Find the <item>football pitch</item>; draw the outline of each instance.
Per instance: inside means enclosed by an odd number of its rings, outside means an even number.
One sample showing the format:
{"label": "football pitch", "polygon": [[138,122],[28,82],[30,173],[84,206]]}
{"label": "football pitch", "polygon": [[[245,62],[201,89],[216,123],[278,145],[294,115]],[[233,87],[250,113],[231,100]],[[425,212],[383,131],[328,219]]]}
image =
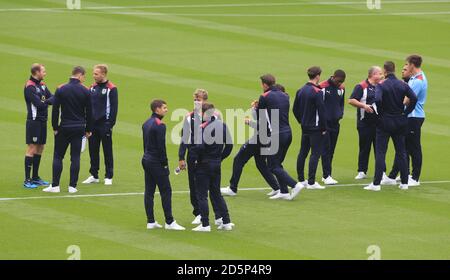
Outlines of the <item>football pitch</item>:
{"label": "football pitch", "polygon": [[[0,179],[0,259],[68,259],[71,255],[71,244],[79,247],[83,259],[368,259],[376,251],[381,253],[381,259],[450,259],[450,98],[447,85],[450,75],[450,1],[381,0],[381,9],[368,9],[365,0],[296,1],[292,0],[187,0],[125,1],[113,0],[81,1],[81,10],[67,10],[65,0],[0,0],[0,73],[2,84],[0,99]],[[362,189],[374,175],[374,160],[371,154],[368,180],[356,181],[358,142],[356,126],[356,109],[346,104],[333,165],[333,176],[340,184],[323,190],[305,190],[293,201],[271,201],[265,194],[270,190],[251,159],[244,169],[237,197],[225,197],[235,229],[230,232],[195,233],[191,231],[193,217],[189,199],[187,173],[173,174],[178,160],[178,146],[170,141],[170,132],[181,120],[164,119],[168,129],[167,146],[173,192],[172,202],[174,216],[178,223],[187,227],[186,231],[147,230],[143,199],[144,181],[141,159],[143,151],[141,125],[150,116],[149,103],[153,98],[163,98],[168,102],[169,110],[193,108],[192,93],[197,88],[207,88],[211,102],[222,111],[229,108],[247,108],[261,93],[259,75],[273,73],[291,96],[291,106],[296,92],[307,80],[306,68],[318,64],[323,70],[322,79],[327,79],[338,67],[346,71],[346,99],[350,96],[354,86],[365,78],[369,67],[390,60],[396,61],[398,77],[405,58],[414,52],[424,57],[423,69],[427,76],[429,85],[422,136],[424,159],[420,186],[402,192],[395,186],[384,186],[381,192],[369,192]],[[68,80],[72,66],[81,65],[89,70],[86,86],[91,84],[90,68],[97,63],[107,63],[110,68],[109,78],[119,88],[119,106],[118,121],[113,132],[115,165],[114,186],[82,185],[81,181],[89,176],[89,154],[82,153],[78,194],[67,194],[70,158],[66,153],[60,194],[43,193],[41,189],[22,188],[25,146],[25,128],[26,110],[22,88],[29,76],[29,67],[34,61],[45,64],[48,74],[45,81],[52,92]],[[300,128],[291,112],[290,120],[294,138],[283,166],[296,178],[296,160],[300,145]],[[47,146],[42,159],[40,174],[43,179],[50,180],[54,139],[49,121]],[[235,145],[231,156],[222,163],[222,186],[226,186],[231,175],[232,158],[241,146]],[[156,221],[164,222],[160,197],[155,195]],[[392,166],[393,148],[391,143],[387,157],[388,170]],[[100,175],[103,179],[104,167],[102,158]],[[323,173],[319,164],[317,180]]]}

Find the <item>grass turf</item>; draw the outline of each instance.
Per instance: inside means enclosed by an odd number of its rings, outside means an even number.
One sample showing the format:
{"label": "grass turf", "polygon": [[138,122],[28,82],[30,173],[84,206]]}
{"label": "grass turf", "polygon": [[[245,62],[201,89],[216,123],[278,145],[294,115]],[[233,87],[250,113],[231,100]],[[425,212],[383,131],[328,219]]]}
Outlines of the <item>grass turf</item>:
{"label": "grass turf", "polygon": [[[2,135],[0,174],[2,179],[0,198],[48,197],[53,195],[22,188],[25,123],[25,107],[22,89],[32,62],[41,62],[46,65],[48,74],[46,81],[52,91],[67,80],[72,66],[78,64],[88,67],[104,62],[110,64],[110,78],[119,88],[119,117],[114,132],[115,168],[114,187],[79,185],[79,195],[143,192],[143,174],[140,163],[142,151],[141,124],[149,115],[149,100],[162,97],[167,100],[171,109],[192,107],[192,91],[198,87],[208,88],[211,101],[219,108],[245,108],[260,94],[259,75],[268,72],[275,74],[293,98],[296,90],[306,81],[305,68],[319,64],[324,70],[324,79],[339,67],[347,72],[347,98],[356,83],[364,79],[369,66],[393,59],[399,68],[407,54],[416,53],[424,55],[424,67],[429,83],[429,94],[425,109],[427,113],[422,135],[424,155],[422,180],[435,182],[403,192],[393,187],[385,187],[381,193],[368,193],[359,186],[339,186],[320,191],[306,191],[294,202],[268,201],[264,190],[242,190],[237,197],[226,198],[236,229],[232,232],[194,233],[190,231],[191,214],[186,175],[172,176],[174,216],[179,223],[188,227],[187,232],[146,231],[142,195],[16,200],[0,200],[0,259],[66,259],[68,245],[80,246],[82,259],[367,259],[366,249],[370,245],[379,245],[382,259],[449,259],[450,182],[449,176],[450,102],[446,88],[450,65],[449,47],[450,1],[418,1],[408,4],[382,0],[382,10],[368,10],[363,1],[322,4],[306,1],[268,6],[261,1],[227,1],[228,6],[223,6],[224,1],[82,1],[83,10],[65,11],[63,1],[22,1],[0,1],[0,73],[4,87],[0,99],[0,128]],[[334,176],[342,184],[354,184],[357,162],[357,140],[355,109],[346,105],[334,163]],[[293,116],[291,122],[294,138],[284,165],[293,177],[301,132]],[[244,188],[267,187],[251,160],[243,173],[240,186]],[[49,128],[48,144],[41,163],[41,176],[50,179],[53,139]],[[176,166],[178,146],[167,142],[171,170]],[[222,185],[226,185],[231,173],[232,157],[223,163]],[[80,181],[88,176],[89,162],[87,153],[82,155]],[[67,154],[61,184],[65,193],[68,182],[69,158]],[[157,196],[155,206],[157,220],[164,221]],[[169,133],[178,122],[166,118]],[[26,11],[25,8],[50,8],[42,11]],[[107,6],[130,6],[113,10]],[[387,166],[393,158],[391,146]],[[373,162],[368,173],[373,175]],[[235,146],[232,156],[240,147]]]}

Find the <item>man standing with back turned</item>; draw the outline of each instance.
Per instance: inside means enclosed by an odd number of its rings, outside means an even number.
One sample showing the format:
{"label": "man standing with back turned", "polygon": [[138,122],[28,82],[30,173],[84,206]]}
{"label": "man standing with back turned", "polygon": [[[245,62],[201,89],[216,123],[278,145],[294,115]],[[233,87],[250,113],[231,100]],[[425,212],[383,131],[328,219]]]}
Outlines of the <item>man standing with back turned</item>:
{"label": "man standing with back turned", "polygon": [[[55,138],[55,142],[53,162],[53,180],[51,185],[43,190],[45,192],[56,193],[60,193],[60,178],[63,168],[63,158],[70,143],[71,147],[70,152],[71,157],[69,193],[73,193],[77,192],[77,184],[80,166],[80,157],[83,135],[90,137],[92,133],[92,111],[90,94],[88,89],[82,84],[85,80],[85,69],[80,66],[75,66],[72,71],[72,75],[68,83],[61,86],[55,92],[52,114],[52,122]],[[61,122],[58,121],[61,114]]]}
{"label": "man standing with back turned", "polygon": [[[272,199],[293,200],[305,186],[301,183],[294,180],[287,172],[282,165],[292,140],[292,132],[289,123],[289,96],[279,88],[275,87],[276,81],[274,75],[267,74],[260,77],[261,81],[261,85],[264,92],[259,98],[258,107],[258,130],[259,142],[262,138],[261,128],[261,119],[265,120],[263,125],[267,125],[267,131],[270,137],[271,153],[267,159],[270,170],[275,176],[279,183],[280,191],[269,198]],[[288,186],[292,188],[291,193],[289,193]]]}
{"label": "man standing with back turned", "polygon": [[[412,55],[407,57],[405,66],[406,70],[411,76],[408,80],[405,80],[415,93],[418,99],[417,103],[413,111],[408,116],[408,133],[405,141],[406,143],[408,171],[409,169],[409,163],[411,157],[412,165],[412,171],[408,181],[408,186],[420,186],[419,178],[421,173],[422,165],[421,131],[421,128],[425,119],[424,105],[426,100],[428,84],[427,79],[424,73],[421,69],[422,61],[422,57],[418,55]],[[385,178],[384,182],[396,184],[394,179],[397,175],[399,170],[398,165],[395,161],[393,168],[388,178]]]}

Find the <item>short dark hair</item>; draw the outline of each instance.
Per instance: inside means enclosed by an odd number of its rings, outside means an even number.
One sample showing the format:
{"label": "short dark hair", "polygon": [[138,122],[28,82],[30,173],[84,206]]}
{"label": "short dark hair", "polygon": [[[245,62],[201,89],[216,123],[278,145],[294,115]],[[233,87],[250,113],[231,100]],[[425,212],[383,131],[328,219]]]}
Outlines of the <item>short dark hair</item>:
{"label": "short dark hair", "polygon": [[213,104],[208,102],[204,102],[203,104],[202,102],[202,112],[204,113],[209,110],[211,110],[215,108]]}
{"label": "short dark hair", "polygon": [[154,101],[153,99],[150,105],[150,107],[152,112],[155,112],[157,108],[161,108],[163,105],[167,104],[164,100],[156,99]]}
{"label": "short dark hair", "polygon": [[343,78],[345,81],[346,75],[346,74],[344,70],[339,69],[335,71],[333,76],[336,77]]}
{"label": "short dark hair", "polygon": [[32,75],[35,75],[38,71],[39,73],[44,65],[39,63],[36,63],[32,64],[30,71]]}
{"label": "short dark hair", "polygon": [[270,87],[271,86],[275,85],[276,81],[276,78],[271,74],[265,74],[260,77],[262,83],[265,84]]}
{"label": "short dark hair", "polygon": [[274,87],[278,90],[283,91],[281,92],[286,92],[285,89],[285,87],[283,85],[279,84],[275,84]]}
{"label": "short dark hair", "polygon": [[322,71],[322,69],[318,66],[313,66],[308,69],[307,70],[307,74],[310,79],[313,79],[320,75],[321,75]]}
{"label": "short dark hair", "polygon": [[384,64],[384,70],[388,73],[395,73],[395,63],[392,61],[386,61]]}
{"label": "short dark hair", "polygon": [[72,71],[72,75],[74,76],[79,74],[84,75],[85,75],[85,71],[86,72],[84,68],[81,66],[75,66]]}
{"label": "short dark hair", "polygon": [[406,59],[407,62],[414,65],[415,67],[420,68],[422,63],[422,57],[419,55],[414,54],[409,56]]}

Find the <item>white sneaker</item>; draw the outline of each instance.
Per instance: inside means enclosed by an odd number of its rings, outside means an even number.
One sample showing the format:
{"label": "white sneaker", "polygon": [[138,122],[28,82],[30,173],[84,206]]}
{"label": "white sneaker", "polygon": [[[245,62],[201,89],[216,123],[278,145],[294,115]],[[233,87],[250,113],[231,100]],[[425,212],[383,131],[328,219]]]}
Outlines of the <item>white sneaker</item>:
{"label": "white sneaker", "polygon": [[322,182],[326,185],[333,185],[338,183],[338,181],[337,181],[330,176],[329,175],[326,179],[322,178]]}
{"label": "white sneaker", "polygon": [[411,178],[413,177],[409,177],[408,181],[408,185],[413,187],[418,186],[420,186],[420,182],[413,179]]}
{"label": "white sneaker", "polygon": [[89,177],[81,183],[85,184],[98,183],[101,181],[97,178],[98,179],[94,178],[94,176],[91,176]]}
{"label": "white sneaker", "polygon": [[369,186],[364,187],[364,190],[376,191],[380,191],[381,190],[381,186],[379,185],[375,185],[372,183],[368,185]]}
{"label": "white sneaker", "polygon": [[238,194],[232,190],[231,189],[230,187],[224,187],[226,188],[221,188],[221,191],[222,195],[231,196],[235,196]]}
{"label": "white sneaker", "polygon": [[209,232],[211,231],[211,227],[209,226],[203,227],[201,224],[196,227],[192,229],[192,231],[201,232]]}
{"label": "white sneaker", "polygon": [[383,176],[380,184],[383,185],[396,185],[397,183],[398,182],[394,179],[392,179],[385,174],[387,173],[383,173]]}
{"label": "white sneaker", "polygon": [[107,186],[112,185],[112,179],[106,178],[104,180],[104,185],[109,185]]}
{"label": "white sneaker", "polygon": [[147,229],[158,229],[163,227],[155,221],[154,223],[147,223]]}
{"label": "white sneaker", "polygon": [[291,200],[293,200],[300,192],[304,187],[305,189],[305,186],[303,182],[298,182],[295,186],[291,191]]}
{"label": "white sneaker", "polygon": [[359,180],[367,178],[367,176],[365,172],[358,172],[357,176],[354,177],[356,178],[354,179]]}
{"label": "white sneaker", "polygon": [[291,195],[288,193],[283,193],[279,192],[279,193],[275,195],[270,197],[269,199],[273,199],[271,200],[278,199],[287,200],[291,200]]}
{"label": "white sneaker", "polygon": [[325,187],[320,185],[319,183],[315,182],[315,184],[311,185],[308,184],[306,188],[310,190],[315,190],[313,189],[320,190],[325,189]]}
{"label": "white sneaker", "polygon": [[408,184],[400,184],[399,187],[401,190],[408,190]]}
{"label": "white sneaker", "polygon": [[229,223],[227,224],[223,224],[219,225],[217,229],[219,230],[223,230],[230,231],[233,229],[234,225],[233,223]]}
{"label": "white sneaker", "polygon": [[68,188],[68,192],[71,193],[76,193],[78,191],[77,188],[76,188],[69,186]]}
{"label": "white sneaker", "polygon": [[179,231],[184,230],[186,229],[175,222],[177,221],[173,221],[169,226],[166,222],[165,227],[165,229],[168,230],[175,230]]}
{"label": "white sneaker", "polygon": [[60,187],[58,186],[54,187],[50,184],[49,186],[43,189],[44,192],[55,193],[59,193],[60,191]]}
{"label": "white sneaker", "polygon": [[273,190],[265,195],[270,196],[272,196],[277,194],[281,191],[277,190]]}
{"label": "white sneaker", "polygon": [[201,224],[201,215],[197,215],[191,223],[192,224],[196,225]]}
{"label": "white sneaker", "polygon": [[215,220],[215,225],[219,226],[219,225],[223,224],[223,219],[221,218]]}
{"label": "white sneaker", "polygon": [[398,183],[399,182],[401,181],[401,178],[399,174],[395,179]]}

